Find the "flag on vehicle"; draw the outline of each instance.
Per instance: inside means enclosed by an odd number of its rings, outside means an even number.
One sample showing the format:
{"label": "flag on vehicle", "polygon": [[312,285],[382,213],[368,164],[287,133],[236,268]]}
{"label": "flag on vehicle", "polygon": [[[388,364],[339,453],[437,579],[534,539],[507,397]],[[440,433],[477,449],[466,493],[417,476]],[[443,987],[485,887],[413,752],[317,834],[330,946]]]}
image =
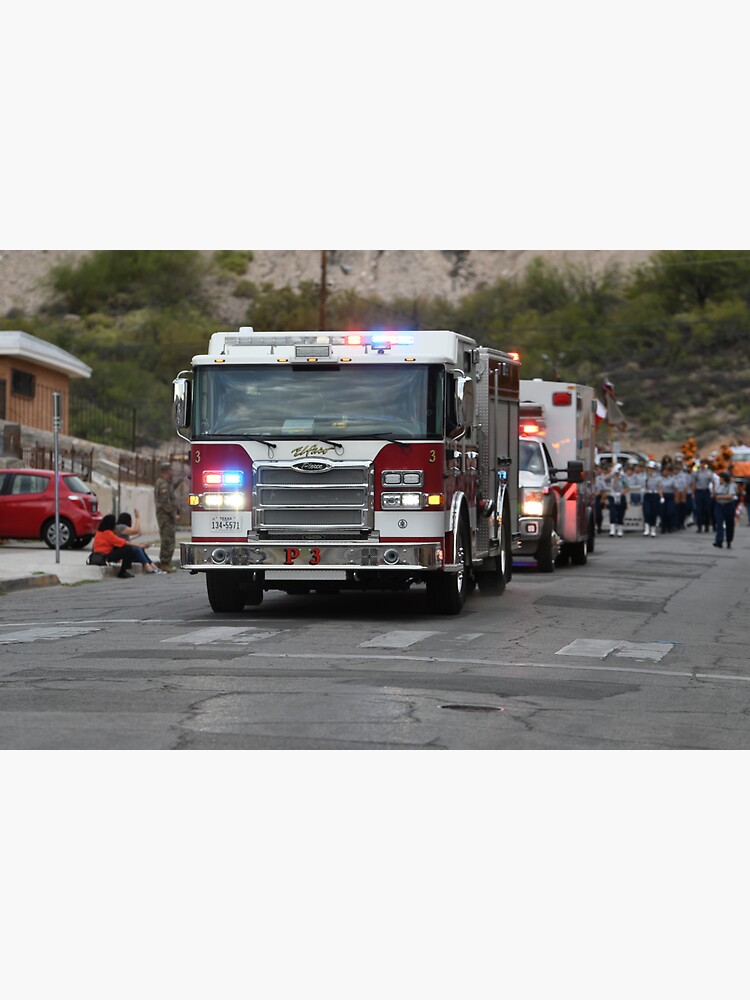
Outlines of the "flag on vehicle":
{"label": "flag on vehicle", "polygon": [[595,413],[595,428],[598,428],[601,423],[606,420],[607,414],[606,406],[595,397],[596,406]]}
{"label": "flag on vehicle", "polygon": [[606,418],[609,425],[623,431],[627,428],[627,423],[615,395],[614,384],[608,379],[602,383],[602,391],[606,408]]}

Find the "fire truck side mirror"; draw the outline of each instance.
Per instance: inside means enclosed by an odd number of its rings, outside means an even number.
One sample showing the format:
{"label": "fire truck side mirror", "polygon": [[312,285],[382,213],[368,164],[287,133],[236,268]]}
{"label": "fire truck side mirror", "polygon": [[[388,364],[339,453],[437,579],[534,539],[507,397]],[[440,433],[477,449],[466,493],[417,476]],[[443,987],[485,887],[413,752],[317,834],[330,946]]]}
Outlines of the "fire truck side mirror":
{"label": "fire truck side mirror", "polygon": [[455,377],[455,410],[458,423],[465,428],[469,427],[474,423],[475,415],[475,399],[474,384],[471,377],[462,374]]}
{"label": "fire truck side mirror", "polygon": [[191,385],[189,380],[185,378],[179,377],[173,380],[173,424],[178,430],[187,428],[190,424],[191,414]]}

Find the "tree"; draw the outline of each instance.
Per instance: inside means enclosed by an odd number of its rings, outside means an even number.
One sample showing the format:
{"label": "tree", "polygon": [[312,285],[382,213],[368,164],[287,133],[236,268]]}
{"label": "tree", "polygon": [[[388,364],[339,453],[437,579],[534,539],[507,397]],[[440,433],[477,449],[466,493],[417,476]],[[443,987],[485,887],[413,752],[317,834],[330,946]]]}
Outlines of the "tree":
{"label": "tree", "polygon": [[102,311],[118,313],[145,307],[162,307],[181,304],[205,304],[204,282],[207,266],[199,251],[166,250],[162,251],[129,250],[125,251],[110,251],[100,250],[92,253],[74,264],[57,266],[51,270],[52,287],[60,297],[59,306],[64,311],[82,315]]}
{"label": "tree", "polygon": [[655,291],[670,311],[679,311],[695,307],[704,308],[709,300],[719,300],[732,295],[740,294],[746,297],[750,294],[750,251],[695,250],[680,251],[658,251],[652,255],[647,265],[637,269],[631,287],[631,294],[638,294],[645,291]]}

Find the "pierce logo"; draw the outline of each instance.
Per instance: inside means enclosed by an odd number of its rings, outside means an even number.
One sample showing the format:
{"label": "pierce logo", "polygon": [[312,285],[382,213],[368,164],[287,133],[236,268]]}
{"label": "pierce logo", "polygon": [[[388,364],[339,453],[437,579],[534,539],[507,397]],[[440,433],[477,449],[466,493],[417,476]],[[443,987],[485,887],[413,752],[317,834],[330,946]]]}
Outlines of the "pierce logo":
{"label": "pierce logo", "polygon": [[322,462],[308,461],[306,462],[299,462],[294,464],[294,469],[303,472],[312,473],[329,471],[332,467],[331,463],[327,462]]}

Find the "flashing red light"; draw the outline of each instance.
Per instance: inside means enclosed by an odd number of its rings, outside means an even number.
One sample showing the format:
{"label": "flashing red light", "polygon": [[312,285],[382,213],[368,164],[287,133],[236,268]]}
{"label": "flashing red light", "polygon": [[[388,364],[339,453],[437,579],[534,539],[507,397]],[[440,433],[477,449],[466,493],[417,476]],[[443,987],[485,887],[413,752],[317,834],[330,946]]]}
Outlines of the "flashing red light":
{"label": "flashing red light", "polygon": [[346,336],[345,340],[347,345],[354,346],[362,344],[362,336],[359,334],[351,334]]}
{"label": "flashing red light", "polygon": [[570,406],[572,403],[572,393],[565,391],[560,391],[558,392],[554,392],[552,396],[552,403],[556,406]]}
{"label": "flashing red light", "polygon": [[512,351],[508,353],[510,358],[514,360],[515,361],[520,362],[520,353]]}
{"label": "flashing red light", "polygon": [[531,435],[535,435],[539,433],[540,429],[539,425],[535,423],[526,423],[522,425],[521,430],[523,434]]}

